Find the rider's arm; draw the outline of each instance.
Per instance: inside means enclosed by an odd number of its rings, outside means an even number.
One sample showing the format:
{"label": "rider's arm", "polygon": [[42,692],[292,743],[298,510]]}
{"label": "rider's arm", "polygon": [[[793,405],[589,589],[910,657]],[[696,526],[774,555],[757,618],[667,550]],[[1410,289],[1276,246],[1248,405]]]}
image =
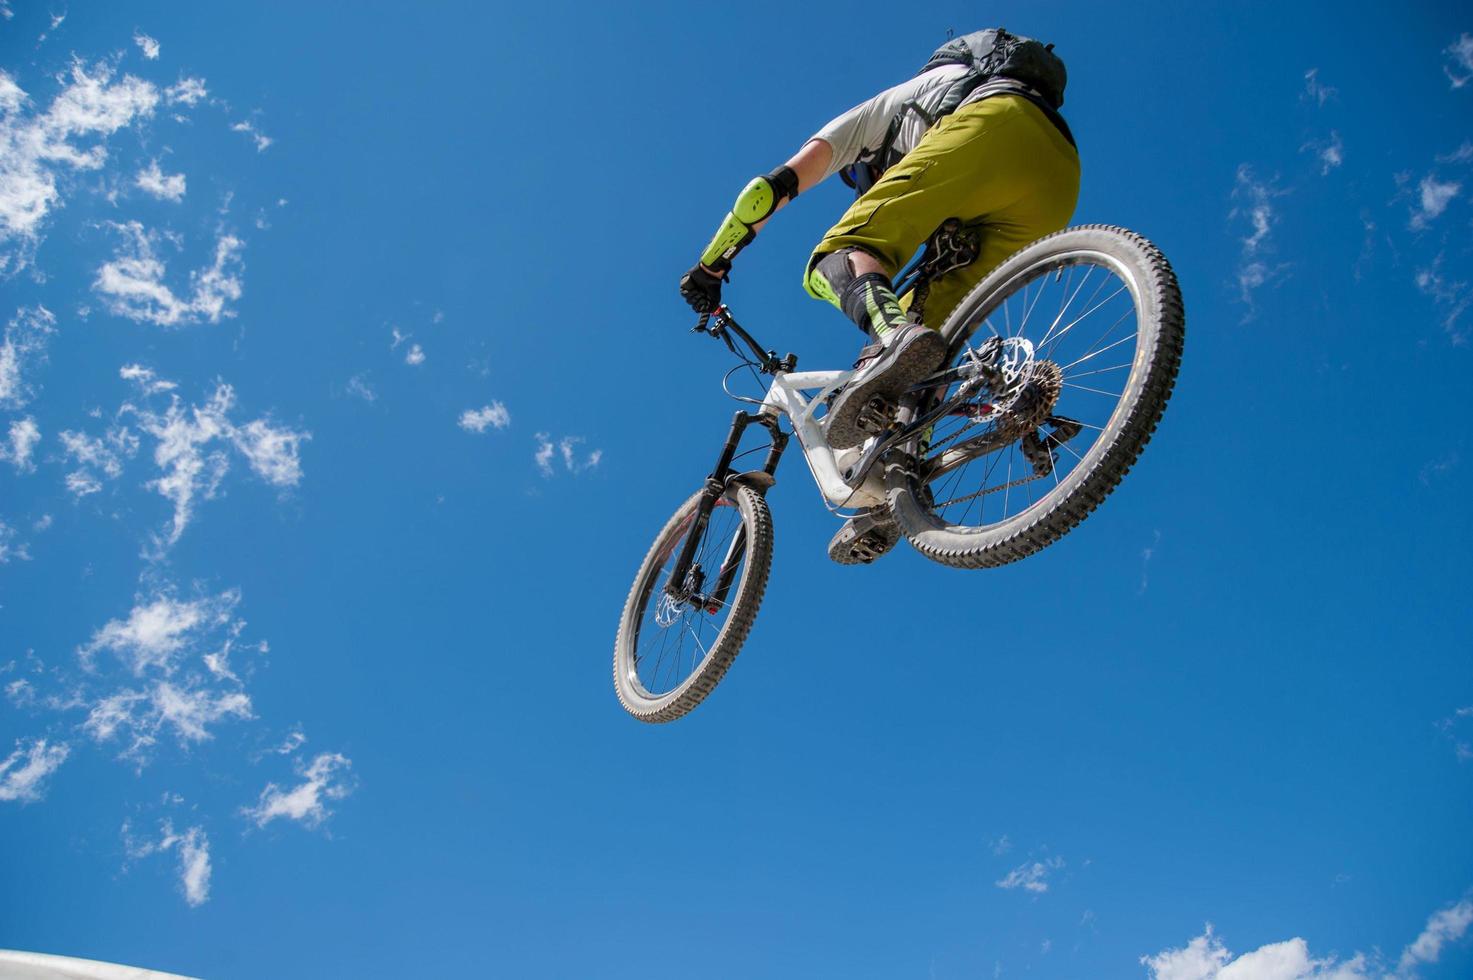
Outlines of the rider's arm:
{"label": "rider's arm", "polygon": [[781,167],[769,174],[755,178],[745,187],[701,256],[700,265],[709,272],[720,275],[730,268],[731,259],[747,245],[768,220],[790,200],[827,177],[833,149],[825,140],[815,138],[809,141]]}
{"label": "rider's arm", "polygon": [[[955,66],[948,66],[924,73],[881,92],[830,121],[802,146],[784,166],[747,184],[701,257],[700,265],[709,273],[723,276],[736,253],[746,246],[770,217],[798,193],[816,185],[845,166],[873,155],[884,141],[891,122],[908,102],[921,101],[965,70]],[[780,184],[784,169],[797,178],[796,186]]]}

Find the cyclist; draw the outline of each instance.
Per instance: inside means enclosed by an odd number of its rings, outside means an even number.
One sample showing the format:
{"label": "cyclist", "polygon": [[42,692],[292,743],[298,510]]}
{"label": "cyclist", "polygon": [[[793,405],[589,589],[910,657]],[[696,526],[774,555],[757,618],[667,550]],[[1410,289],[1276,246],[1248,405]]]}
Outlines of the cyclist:
{"label": "cyclist", "polygon": [[[855,367],[860,369],[828,409],[827,437],[837,451],[861,444],[869,434],[857,423],[861,408],[878,395],[892,401],[914,382],[934,372],[946,357],[946,344],[936,329],[970,288],[1018,248],[1067,224],[1077,201],[1080,165],[1072,134],[1059,113],[1067,74],[1051,46],[997,28],[960,36],[938,49],[916,77],[877,94],[821,127],[785,164],[747,184],[697,263],[680,279],[681,294],[698,313],[716,308],[731,261],[775,212],[803,191],[839,172],[857,198],[814,249],[803,276],[807,293],[837,306],[868,335]],[[976,243],[976,260],[936,279],[917,318],[909,316],[914,294],[897,299],[892,280],[911,257],[948,219],[958,219]],[[829,556],[844,563],[871,561],[898,541],[898,531],[885,513],[862,513],[849,521],[830,544]]]}

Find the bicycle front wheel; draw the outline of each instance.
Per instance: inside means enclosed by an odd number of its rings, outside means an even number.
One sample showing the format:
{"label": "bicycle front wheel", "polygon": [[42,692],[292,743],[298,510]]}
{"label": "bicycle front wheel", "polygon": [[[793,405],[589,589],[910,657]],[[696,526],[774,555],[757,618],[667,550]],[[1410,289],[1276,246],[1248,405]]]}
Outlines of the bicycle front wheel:
{"label": "bicycle front wheel", "polygon": [[[613,681],[620,703],[635,718],[650,723],[667,722],[687,714],[711,692],[732,663],[748,635],[764,593],[771,565],[773,538],[771,516],[763,496],[748,486],[732,486],[718,499],[704,527],[697,520],[702,493],[695,494],[680,507],[657,536],[636,577],[620,621],[613,659]],[[680,583],[671,580],[688,535],[698,535],[691,567]]]}
{"label": "bicycle front wheel", "polygon": [[1025,558],[1056,541],[1086,518],[1119,483],[1153,433],[1173,388],[1183,349],[1184,317],[1179,286],[1166,258],[1147,239],[1119,227],[1087,226],[1065,230],[1036,241],[1005,261],[963,299],[940,329],[951,345],[947,385],[923,396],[922,407],[947,407],[927,436],[913,445],[913,464],[891,466],[887,472],[887,498],[896,521],[913,547],[932,560],[960,568],[992,567]]}

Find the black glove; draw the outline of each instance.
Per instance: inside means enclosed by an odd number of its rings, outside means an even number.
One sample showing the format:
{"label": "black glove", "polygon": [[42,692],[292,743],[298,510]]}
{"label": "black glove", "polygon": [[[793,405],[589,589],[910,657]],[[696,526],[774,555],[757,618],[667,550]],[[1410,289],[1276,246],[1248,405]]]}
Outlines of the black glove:
{"label": "black glove", "polygon": [[684,299],[698,314],[710,313],[721,304],[721,284],[724,277],[712,274],[698,264],[682,276],[679,289]]}

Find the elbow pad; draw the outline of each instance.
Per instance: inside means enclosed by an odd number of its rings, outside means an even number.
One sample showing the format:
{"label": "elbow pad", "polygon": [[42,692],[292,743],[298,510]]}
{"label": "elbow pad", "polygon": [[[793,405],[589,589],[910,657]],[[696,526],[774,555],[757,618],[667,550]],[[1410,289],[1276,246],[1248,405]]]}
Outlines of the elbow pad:
{"label": "elbow pad", "polygon": [[798,191],[798,177],[788,166],[781,166],[768,175],[756,177],[743,189],[713,238],[701,255],[701,263],[709,268],[724,272],[730,267],[731,259],[755,237],[753,226],[762,222],[772,215],[783,200],[797,197]]}

